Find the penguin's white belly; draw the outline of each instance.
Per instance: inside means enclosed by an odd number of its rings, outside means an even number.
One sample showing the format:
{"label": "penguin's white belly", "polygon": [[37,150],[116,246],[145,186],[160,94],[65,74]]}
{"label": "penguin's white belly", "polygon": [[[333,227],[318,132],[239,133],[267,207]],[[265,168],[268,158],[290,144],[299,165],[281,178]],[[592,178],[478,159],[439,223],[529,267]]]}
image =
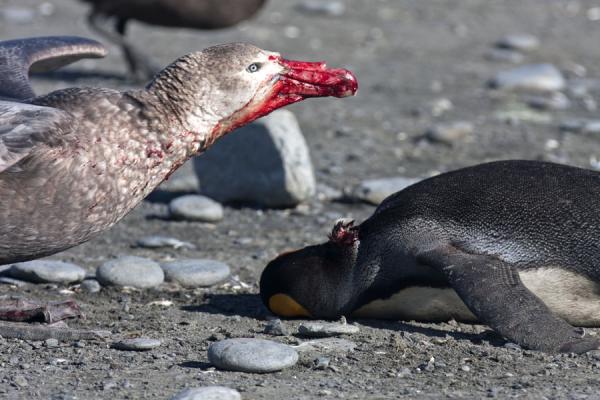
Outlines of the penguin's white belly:
{"label": "penguin's white belly", "polygon": [[[548,268],[518,272],[524,285],[544,302],[550,310],[573,325],[578,326],[600,326],[600,284],[582,275],[559,268]],[[478,319],[472,314],[453,289],[445,288],[419,287],[407,287],[387,299],[379,299],[365,305],[355,311],[352,316],[363,318],[371,318],[428,321],[444,321],[452,319],[467,322],[474,322]]]}

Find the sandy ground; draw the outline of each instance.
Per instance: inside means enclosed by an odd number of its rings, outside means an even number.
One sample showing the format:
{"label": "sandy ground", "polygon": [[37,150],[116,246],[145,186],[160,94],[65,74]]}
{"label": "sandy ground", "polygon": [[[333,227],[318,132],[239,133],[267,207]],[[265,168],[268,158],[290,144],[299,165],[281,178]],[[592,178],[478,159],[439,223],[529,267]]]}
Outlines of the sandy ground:
{"label": "sandy ground", "polygon": [[[120,352],[100,343],[64,343],[56,348],[12,339],[0,341],[0,398],[107,399],[168,398],[185,387],[218,384],[238,389],[245,399],[312,398],[384,399],[405,398],[600,398],[600,360],[591,356],[551,355],[503,347],[504,341],[482,326],[357,320],[362,332],[349,338],[358,344],[353,353],[306,353],[295,367],[273,374],[260,375],[215,371],[209,366],[205,350],[211,341],[227,337],[263,337],[294,344],[297,337],[272,337],[262,333],[268,314],[259,301],[256,282],[264,265],[280,251],[322,241],[336,217],[349,216],[361,220],[374,210],[368,205],[313,201],[300,210],[226,209],[226,219],[216,225],[165,221],[165,205],[145,202],[112,230],[84,245],[53,257],[82,265],[91,272],[104,261],[116,255],[129,254],[163,260],[181,257],[207,257],[227,262],[247,288],[233,282],[216,288],[189,291],[167,284],[155,290],[137,291],[103,290],[98,294],[60,294],[63,287],[33,285],[18,289],[0,285],[0,293],[59,299],[73,297],[82,304],[88,319],[69,323],[74,326],[110,329],[117,337],[146,335],[163,340],[161,348],[145,353]],[[506,33],[530,32],[541,39],[540,49],[526,57],[526,62],[550,62],[565,70],[573,70],[573,63],[586,67],[588,77],[600,77],[600,27],[594,1],[524,0],[488,1],[345,0],[346,12],[342,17],[311,16],[296,11],[296,1],[271,1],[258,18],[237,28],[214,33],[158,28],[132,23],[130,38],[163,65],[190,51],[221,42],[246,41],[292,58],[322,60],[354,70],[360,82],[359,96],[347,100],[321,99],[308,101],[288,108],[296,113],[309,144],[318,180],[340,190],[364,179],[397,175],[423,176],[492,159],[524,158],[553,160],[588,167],[600,154],[596,136],[559,132],[560,119],[595,115],[576,100],[570,110],[545,113],[545,121],[508,124],[494,115],[514,105],[517,97],[491,92],[484,83],[498,71],[511,65],[483,59],[491,44]],[[33,22],[20,24],[0,19],[0,38],[71,33],[95,38],[85,24],[86,6],[72,0],[53,0],[54,12],[49,16],[35,15]],[[104,60],[84,61],[70,68],[72,80],[34,79],[39,93],[72,85],[132,86],[121,77],[125,70],[118,49],[110,45],[110,55]],[[433,144],[421,138],[426,128],[439,121],[470,120],[475,126],[474,133],[452,145]],[[196,250],[146,250],[131,247],[135,240],[147,234],[169,235],[198,245]],[[0,0],[0,7],[38,7],[34,0]],[[314,370],[311,365],[317,356],[330,356],[332,369]],[[449,98],[453,108],[439,116],[432,109],[432,103]],[[169,308],[150,304],[161,299],[173,301]],[[300,321],[285,321],[292,333]]]}

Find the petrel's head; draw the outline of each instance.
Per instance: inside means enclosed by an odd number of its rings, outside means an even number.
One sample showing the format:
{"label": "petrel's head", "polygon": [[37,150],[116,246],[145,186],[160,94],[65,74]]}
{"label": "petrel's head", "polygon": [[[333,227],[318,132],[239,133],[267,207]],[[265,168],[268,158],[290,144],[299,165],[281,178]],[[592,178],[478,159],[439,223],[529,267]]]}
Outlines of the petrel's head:
{"label": "petrel's head", "polygon": [[212,128],[211,141],[236,128],[242,126],[283,106],[311,97],[347,97],[355,94],[358,87],[357,81],[352,73],[344,69],[328,69],[324,63],[295,61],[285,59],[278,53],[262,50],[250,44],[236,43],[211,47],[199,52],[183,57],[164,70],[149,87],[159,86],[172,92],[171,86],[178,86],[178,92],[184,92],[186,97],[194,96],[194,108],[186,110],[190,130],[200,131]]}

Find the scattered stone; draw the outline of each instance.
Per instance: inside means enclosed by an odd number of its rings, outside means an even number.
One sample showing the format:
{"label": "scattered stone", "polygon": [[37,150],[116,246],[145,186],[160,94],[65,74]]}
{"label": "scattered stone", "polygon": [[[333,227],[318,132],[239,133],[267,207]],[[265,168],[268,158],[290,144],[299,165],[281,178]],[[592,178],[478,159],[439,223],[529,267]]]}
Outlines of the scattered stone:
{"label": "scattered stone", "polygon": [[193,288],[198,287],[206,287],[211,286],[226,279],[230,274],[230,267],[226,264],[215,260],[205,259],[190,259],[186,260],[180,260],[163,264],[161,266],[165,274],[165,280],[176,282],[185,287]]}
{"label": "scattered stone", "polygon": [[133,256],[123,256],[113,260],[109,261],[100,266],[97,270],[96,276],[99,282],[104,285],[129,286],[139,288],[148,288],[160,285],[164,280],[164,274],[159,264],[149,259]]}
{"label": "scattered stone", "polygon": [[233,389],[221,386],[206,386],[208,387],[192,388],[186,389],[176,394],[171,400],[241,400],[241,396],[239,392]]}
{"label": "scattered stone", "polygon": [[521,351],[522,349],[520,345],[510,342],[506,342],[508,343],[505,343],[503,347],[504,347],[507,349],[515,351]]}
{"label": "scattered stone", "polygon": [[299,335],[309,337],[327,337],[343,335],[351,335],[359,332],[360,330],[356,325],[328,322],[310,322],[305,322],[299,325],[298,330]]}
{"label": "scattered stone", "polygon": [[513,90],[552,91],[561,91],[565,86],[565,80],[561,72],[553,64],[534,64],[532,65],[526,65],[509,70],[499,72],[496,76],[490,83],[492,87],[500,89]]}
{"label": "scattered stone", "polygon": [[175,238],[157,235],[150,235],[137,240],[136,245],[143,248],[148,248],[152,249],[168,247],[176,249],[184,248],[189,249],[195,249],[195,247],[192,243],[186,242],[180,240]]}
{"label": "scattered stone", "polygon": [[88,293],[96,293],[100,291],[101,290],[101,286],[99,282],[97,280],[93,279],[86,279],[80,284],[80,288],[84,291]]}
{"label": "scattered stone", "polygon": [[345,13],[346,9],[345,4],[340,1],[314,0],[305,0],[297,5],[298,10],[307,14],[321,15],[328,16],[332,16],[336,17],[341,16]]}
{"label": "scattered stone", "polygon": [[516,50],[524,52],[532,51],[538,48],[540,44],[540,42],[538,38],[530,34],[520,33],[522,34],[510,34],[503,37],[496,42],[496,47],[500,48]]}
{"label": "scattered stone", "polygon": [[340,338],[324,338],[322,339],[317,339],[303,342],[293,347],[299,352],[304,352],[311,353],[309,352],[326,353],[346,353],[354,351],[356,347],[356,343],[346,339]]}
{"label": "scattered stone", "polygon": [[264,328],[264,333],[267,334],[275,336],[285,336],[289,335],[288,329],[286,327],[280,319],[274,319],[267,322]]}
{"label": "scattered stone", "polygon": [[313,369],[320,370],[324,370],[328,367],[329,367],[330,362],[330,358],[326,357],[317,357],[313,362]]}
{"label": "scattered stone", "polygon": [[207,197],[199,195],[186,195],[174,199],[169,205],[170,214],[173,219],[193,221],[210,222],[216,222],[223,219],[223,207],[217,202]]}
{"label": "scattered stone", "polygon": [[228,339],[211,344],[208,350],[208,360],[219,369],[255,373],[259,373],[274,372],[295,365],[298,360],[298,354],[292,347],[282,344],[266,340],[247,338],[238,338],[234,339]]}
{"label": "scattered stone", "polygon": [[21,387],[26,387],[28,386],[28,382],[27,378],[21,375],[18,375],[13,378],[14,385]]}
{"label": "scattered stone", "polygon": [[439,98],[432,101],[428,104],[428,109],[432,116],[438,117],[449,111],[453,109],[453,104],[451,100],[447,98]]}
{"label": "scattered stone", "polygon": [[160,340],[148,338],[135,338],[131,339],[126,339],[113,343],[112,347],[119,350],[130,351],[146,351],[151,350],[158,347],[162,344]]}
{"label": "scattered stone", "polygon": [[517,51],[506,49],[502,49],[494,48],[487,50],[484,54],[484,59],[494,62],[504,62],[509,63],[518,64],[523,62],[525,58],[523,54]]}
{"label": "scattered stone", "polygon": [[391,177],[389,178],[385,178],[366,180],[362,182],[350,192],[350,197],[362,201],[375,205],[379,205],[385,198],[421,180],[417,178],[397,177]]}
{"label": "scattered stone", "polygon": [[527,103],[530,107],[542,110],[564,110],[570,108],[571,104],[570,100],[567,96],[560,92],[555,92],[548,96],[532,96],[527,99]]}
{"label": "scattered stone", "polygon": [[40,283],[65,283],[78,282],[83,280],[86,273],[84,269],[74,264],[53,260],[36,260],[13,264],[8,273],[13,278],[19,279],[31,282]]}
{"label": "scattered stone", "polygon": [[457,121],[449,123],[438,124],[429,129],[426,133],[427,138],[432,141],[451,145],[467,136],[473,132],[474,128],[473,123],[466,121]]}
{"label": "scattered stone", "polygon": [[194,159],[196,171],[201,183],[201,192],[220,202],[235,202],[250,203],[272,207],[292,207],[315,195],[315,179],[307,145],[294,115],[288,110],[278,110],[247,126],[240,128],[221,139],[200,157]]}
{"label": "scattered stone", "polygon": [[507,109],[494,112],[494,118],[512,125],[517,125],[522,122],[525,122],[541,124],[550,124],[553,120],[552,115],[548,114],[550,113],[530,109],[523,106],[523,108],[514,106]]}
{"label": "scattered stone", "polygon": [[44,341],[45,346],[49,348],[54,348],[59,346],[59,341],[55,338],[49,338]]}
{"label": "scattered stone", "polygon": [[468,365],[462,365],[461,368],[462,371],[466,372],[470,372],[471,369],[470,368]]}

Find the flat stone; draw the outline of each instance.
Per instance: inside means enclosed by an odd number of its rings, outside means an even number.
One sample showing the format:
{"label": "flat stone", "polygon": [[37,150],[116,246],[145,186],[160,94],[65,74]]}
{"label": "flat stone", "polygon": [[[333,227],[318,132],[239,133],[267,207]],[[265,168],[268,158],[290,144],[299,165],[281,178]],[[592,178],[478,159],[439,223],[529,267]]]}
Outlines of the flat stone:
{"label": "flat stone", "polygon": [[113,260],[106,262],[97,269],[96,276],[99,282],[104,285],[127,286],[142,288],[148,288],[160,285],[164,280],[164,274],[159,264],[149,259],[133,256],[123,256]]}
{"label": "flat stone", "polygon": [[325,338],[321,339],[316,339],[303,342],[293,348],[299,352],[304,353],[346,353],[354,351],[356,347],[356,343],[347,339],[339,338]]}
{"label": "flat stone", "polygon": [[533,64],[531,65],[526,65],[512,69],[499,72],[490,83],[492,87],[507,90],[520,90],[543,91],[561,91],[566,85],[565,80],[561,72],[553,64]]}
{"label": "flat stone", "polygon": [[320,15],[329,16],[341,16],[345,13],[346,9],[345,4],[340,1],[314,0],[305,0],[297,5],[297,9],[302,12],[308,14]]}
{"label": "flat stone", "polygon": [[484,53],[484,59],[495,62],[502,62],[509,63],[518,64],[523,62],[525,58],[523,54],[517,51],[506,49],[493,48],[488,50]]}
{"label": "flat stone", "polygon": [[427,130],[426,135],[429,140],[440,143],[451,145],[467,136],[473,132],[474,128],[473,123],[466,121],[453,121],[455,122],[441,123],[436,125]]}
{"label": "flat stone", "polygon": [[176,249],[184,248],[189,249],[193,249],[196,247],[191,243],[182,241],[176,238],[157,235],[153,235],[149,236],[146,236],[136,241],[136,245],[140,247],[154,249],[159,248],[163,248],[168,247]]}
{"label": "flat stone", "polygon": [[304,322],[298,326],[298,332],[301,336],[312,337],[327,337],[345,335],[357,333],[361,330],[356,325],[328,322]]}
{"label": "flat stone", "polygon": [[537,37],[530,34],[520,33],[516,34],[509,34],[499,39],[496,44],[497,47],[501,48],[517,50],[525,52],[532,51],[538,48],[541,43]]}
{"label": "flat stone", "polygon": [[351,197],[374,205],[379,205],[385,198],[421,180],[417,178],[397,177],[390,177],[388,178],[383,178],[367,180],[360,183],[357,187],[352,190]]}
{"label": "flat stone", "polygon": [[221,386],[206,386],[208,387],[192,388],[186,389],[176,394],[171,400],[241,400],[241,396],[239,392],[233,389]]}
{"label": "flat stone", "polygon": [[289,110],[278,110],[255,122],[239,129],[222,138],[203,154],[194,158],[196,172],[199,178],[202,193],[220,202],[246,203],[270,207],[292,207],[315,195],[315,178],[308,147],[295,117]]}
{"label": "flat stone", "polygon": [[162,344],[160,340],[156,339],[146,338],[134,338],[132,339],[126,339],[113,343],[112,347],[119,350],[130,351],[146,351],[151,350],[158,347]]}
{"label": "flat stone", "polygon": [[86,272],[84,269],[77,265],[61,261],[51,260],[34,260],[32,261],[13,264],[7,273],[13,278],[38,283],[65,283],[78,282],[84,279]]}
{"label": "flat stone", "polygon": [[226,279],[230,274],[230,269],[228,265],[219,261],[207,259],[190,259],[186,260],[179,260],[162,264],[161,266],[165,274],[165,280],[176,282],[183,286],[192,288],[197,287],[206,287],[211,286]]}
{"label": "flat stone", "polygon": [[25,286],[30,282],[28,282],[21,280],[12,278],[5,276],[0,276],[0,284],[5,284],[12,285],[17,287],[21,287]]}
{"label": "flat stone", "polygon": [[223,219],[223,207],[217,202],[207,197],[199,195],[185,195],[172,200],[169,205],[170,214],[173,219],[193,221],[210,222],[216,222]]}
{"label": "flat stone", "polygon": [[238,338],[234,339],[228,339],[211,344],[208,350],[208,360],[219,369],[255,373],[265,373],[278,371],[296,364],[298,360],[298,354],[292,347],[282,344],[266,340],[249,338]]}
{"label": "flat stone", "polygon": [[86,279],[80,284],[80,288],[84,291],[88,293],[96,293],[100,291],[101,290],[101,286],[99,282],[97,280],[93,279]]}

